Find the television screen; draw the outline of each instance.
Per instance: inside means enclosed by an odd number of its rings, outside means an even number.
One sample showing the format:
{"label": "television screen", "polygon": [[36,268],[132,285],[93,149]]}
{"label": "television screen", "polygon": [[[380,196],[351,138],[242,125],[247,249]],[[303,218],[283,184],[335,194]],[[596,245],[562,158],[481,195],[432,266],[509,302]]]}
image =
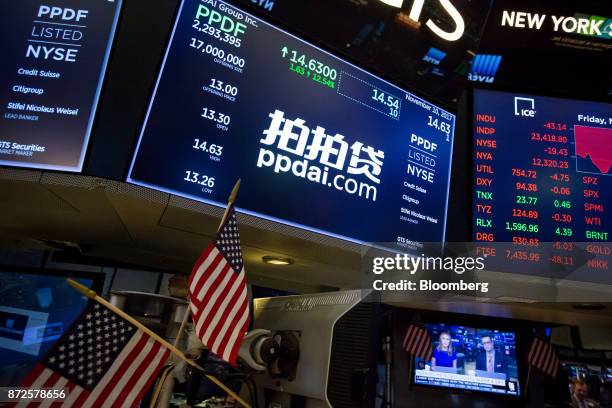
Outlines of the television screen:
{"label": "television screen", "polygon": [[[0,271],[0,386],[17,385],[22,377],[28,373],[38,360],[55,342],[79,315],[87,303],[87,299],[66,283],[67,273],[49,273],[39,274],[34,272]],[[82,284],[99,290],[100,285],[96,278],[74,278]]]}
{"label": "television screen", "polygon": [[184,0],[181,4],[128,176],[129,182],[223,207],[235,182],[242,179],[238,203],[241,212],[358,243],[382,242],[415,250],[420,242],[442,242],[444,238],[452,146],[455,123],[454,115],[270,24],[222,1]]}
{"label": "television screen", "polygon": [[516,341],[516,336],[514,332],[440,324],[426,324],[425,326],[431,338],[433,349],[433,356],[431,360],[427,361],[418,358],[414,358],[414,384],[457,389],[515,396],[520,396],[520,391],[517,362]]}
{"label": "television screen", "polygon": [[[382,73],[449,105],[455,106],[465,86],[466,75],[473,50],[477,50],[488,13],[494,1],[488,0],[408,1],[310,0],[306,1],[236,0],[241,4],[263,13],[300,32],[306,33],[327,46]],[[334,24],[320,24],[322,18]],[[452,31],[454,39],[448,36]]]}
{"label": "television screen", "polygon": [[100,94],[116,26],[121,7],[122,0],[55,0],[51,2],[43,2],[36,0],[2,1],[2,24],[0,28],[0,38],[4,38],[0,63],[0,104],[2,111],[0,118],[0,165],[80,172],[82,168]]}
{"label": "television screen", "polygon": [[561,364],[562,369],[566,372],[569,378],[574,379],[578,379],[583,380],[587,378],[591,373],[587,365],[583,364],[563,362]]}
{"label": "television screen", "polygon": [[[512,87],[519,83],[522,87],[585,97],[610,98],[612,90],[609,65],[612,55],[610,44],[612,37],[612,15],[609,2],[598,0],[564,0],[546,1],[520,0],[495,0],[487,21],[478,50],[482,62],[491,57],[499,58],[501,64],[490,65],[473,63],[469,76],[470,80]],[[551,69],[550,63],[563,60],[563,69]],[[566,80],[569,72],[573,80]]]}
{"label": "television screen", "polygon": [[612,199],[612,104],[485,90],[474,90],[473,110],[473,239],[482,246],[494,248],[490,243],[499,242],[511,244],[503,251],[487,250],[488,262],[506,266],[514,270],[532,271],[544,262],[561,271],[583,268],[585,279],[609,283],[609,263],[611,251],[609,232],[612,221],[608,212],[608,205]]}

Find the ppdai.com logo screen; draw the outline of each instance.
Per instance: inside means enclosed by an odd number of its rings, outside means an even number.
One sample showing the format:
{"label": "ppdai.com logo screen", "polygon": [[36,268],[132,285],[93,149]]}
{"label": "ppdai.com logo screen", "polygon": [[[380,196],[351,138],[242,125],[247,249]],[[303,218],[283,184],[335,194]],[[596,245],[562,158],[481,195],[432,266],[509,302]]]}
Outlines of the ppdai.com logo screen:
{"label": "ppdai.com logo screen", "polygon": [[[258,168],[269,167],[276,173],[291,173],[295,176],[375,202],[377,198],[377,187],[380,183],[380,176],[385,155],[383,151],[356,141],[349,145],[342,134],[328,135],[326,129],[320,126],[311,129],[302,118],[286,119],[284,111],[276,110],[269,115],[271,122],[269,128],[263,132],[264,136],[259,142],[268,147],[260,149],[257,164]],[[290,154],[280,154],[277,149]]]}

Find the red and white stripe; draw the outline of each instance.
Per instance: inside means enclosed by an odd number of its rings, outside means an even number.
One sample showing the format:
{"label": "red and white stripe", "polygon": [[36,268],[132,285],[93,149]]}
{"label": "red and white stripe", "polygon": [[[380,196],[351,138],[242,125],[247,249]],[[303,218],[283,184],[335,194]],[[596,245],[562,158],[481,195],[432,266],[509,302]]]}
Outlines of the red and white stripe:
{"label": "red and white stripe", "polygon": [[195,331],[203,343],[214,353],[225,360],[233,364],[235,363],[241,343],[249,323],[249,302],[244,267],[238,274],[233,270],[230,264],[216,246],[211,243],[207,246],[195,265],[189,281],[190,304],[195,326]]}
{"label": "red and white stripe", "polygon": [[528,355],[528,363],[533,366],[539,369],[551,377],[555,377],[558,371],[559,361],[554,349],[551,345],[538,338],[535,338],[532,343]]}
{"label": "red and white stripe", "polygon": [[41,388],[66,389],[67,397],[62,401],[47,400],[43,402],[22,401],[12,406],[19,407],[73,407],[122,408],[135,407],[140,401],[147,390],[170,355],[170,350],[151,338],[145,333],[139,330],[132,337],[96,386],[90,391],[78,386],[54,371],[39,363],[20,386],[35,389]]}
{"label": "red and white stripe", "polygon": [[403,348],[410,354],[424,360],[430,360],[433,354],[433,348],[429,334],[424,328],[414,325],[410,325],[407,329],[403,342]]}

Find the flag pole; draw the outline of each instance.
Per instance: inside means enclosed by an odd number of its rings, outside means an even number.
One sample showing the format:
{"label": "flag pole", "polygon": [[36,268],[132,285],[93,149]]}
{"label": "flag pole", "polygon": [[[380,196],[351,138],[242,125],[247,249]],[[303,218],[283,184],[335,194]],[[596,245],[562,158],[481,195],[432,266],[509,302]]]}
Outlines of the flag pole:
{"label": "flag pole", "polygon": [[220,223],[217,231],[219,231],[221,228],[229,212],[231,206],[235,203],[237,196],[241,183],[241,179],[238,179],[233,188],[228,200],[228,205],[227,205],[223,216]]}
{"label": "flag pole", "polygon": [[[230,207],[235,203],[241,183],[241,179],[238,179],[228,199],[228,203],[218,228],[217,232],[221,229],[228,215]],[[184,316],[173,344],[177,348],[182,339],[190,316],[190,303],[186,309]],[[167,376],[160,380],[157,385],[155,393],[150,405],[151,408],[156,404],[165,381],[174,381],[173,377]]]}
{"label": "flag pole", "polygon": [[410,358],[409,359],[409,376],[413,376],[414,375],[413,370],[414,359],[415,357],[411,354],[409,354]]}
{"label": "flag pole", "polygon": [[[217,232],[221,229],[226,219],[229,212],[230,207],[235,203],[236,199],[241,183],[241,179],[238,179],[229,197],[227,206],[218,228]],[[174,346],[178,346],[179,343],[182,338],[183,333],[190,315],[190,307],[188,306],[182,321],[178,332],[174,342]]]}
{"label": "flag pole", "polygon": [[[150,408],[154,407],[161,393],[166,380],[171,374],[175,367],[174,365],[166,367],[164,370],[160,378],[159,378],[157,386],[153,396],[150,403]],[[174,383],[175,382],[172,382],[172,387]]]}
{"label": "flag pole", "polygon": [[[240,188],[240,179],[238,179],[227,201],[227,207],[225,207],[225,211],[217,229],[218,233],[224,223],[230,208],[236,201],[236,197],[238,196],[238,191]],[[191,313],[191,309],[188,305],[184,315],[183,320],[180,327],[175,339],[174,340],[174,346],[178,346],[179,341],[181,341],[188,320]]]}
{"label": "flag pole", "polygon": [[528,392],[530,379],[532,367],[532,365],[529,365],[526,381],[525,386],[525,397],[528,398]]}
{"label": "flag pole", "polygon": [[[160,343],[178,357],[193,367],[201,371],[205,371],[196,362],[188,358],[184,353],[131,316],[125,312],[98,295],[95,291],[71,279],[67,279],[67,282],[76,290],[90,299],[94,300],[123,318],[147,334],[152,338]],[[206,377],[221,388],[240,403],[244,408],[252,408],[234,392],[214,377],[207,374],[205,374]]]}

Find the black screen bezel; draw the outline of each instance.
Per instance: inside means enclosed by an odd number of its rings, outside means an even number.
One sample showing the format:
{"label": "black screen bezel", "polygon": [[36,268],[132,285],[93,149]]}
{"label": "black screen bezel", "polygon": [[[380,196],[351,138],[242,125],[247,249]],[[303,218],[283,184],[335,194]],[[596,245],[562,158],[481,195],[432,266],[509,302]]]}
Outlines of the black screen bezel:
{"label": "black screen bezel", "polygon": [[474,118],[475,114],[474,109],[475,93],[478,91],[488,91],[504,93],[511,93],[524,94],[536,97],[547,97],[563,99],[570,101],[605,103],[612,105],[612,100],[604,98],[585,99],[576,96],[561,92],[548,92],[544,93],[540,90],[529,88],[512,87],[493,84],[487,85],[481,83],[467,82],[471,85],[467,89],[467,108],[466,131],[469,132],[466,136],[467,144],[467,153],[466,164],[468,165],[469,187],[469,191],[470,215],[468,228],[470,240],[473,244],[481,241],[474,241],[474,224],[476,217],[474,201],[475,182],[474,173],[474,146],[475,142],[474,131]]}
{"label": "black screen bezel", "polygon": [[[404,369],[400,371],[397,367],[393,369],[394,375],[393,385],[398,386],[404,383],[404,378],[408,379],[407,383],[410,391],[429,393],[443,393],[461,395],[467,397],[475,397],[496,400],[502,399],[514,401],[527,401],[526,387],[527,381],[525,355],[526,346],[525,341],[528,337],[528,330],[548,326],[542,323],[503,318],[491,317],[486,316],[486,325],[488,329],[515,333],[516,344],[516,358],[519,388],[519,395],[506,394],[447,387],[418,384],[414,383],[415,357],[411,356],[406,361],[412,361],[412,369],[406,374]],[[394,315],[394,343],[393,347],[396,361],[401,356],[406,356],[407,352],[402,349],[401,341],[406,326],[412,323],[415,319],[426,324],[439,324],[458,325],[473,328],[483,327],[482,320],[483,316],[451,313],[437,311],[396,308]],[[394,406],[401,407],[401,403],[396,400]]]}

